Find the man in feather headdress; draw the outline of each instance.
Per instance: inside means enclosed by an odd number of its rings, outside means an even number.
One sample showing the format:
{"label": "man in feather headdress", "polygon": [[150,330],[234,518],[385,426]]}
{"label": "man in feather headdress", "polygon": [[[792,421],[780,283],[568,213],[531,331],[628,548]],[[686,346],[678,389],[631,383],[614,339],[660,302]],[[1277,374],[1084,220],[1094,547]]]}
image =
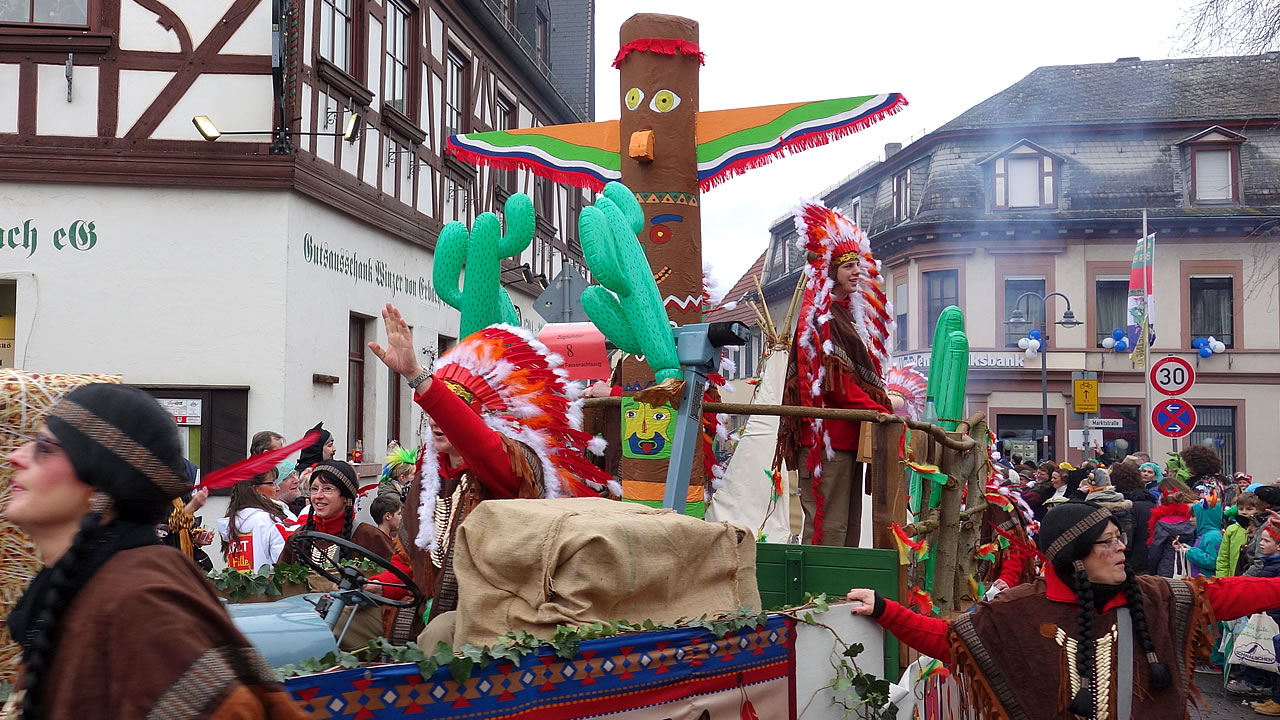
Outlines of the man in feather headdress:
{"label": "man in feather headdress", "polygon": [[[389,304],[383,313],[388,340],[386,349],[373,342],[369,347],[392,370],[404,377],[415,391],[414,400],[431,418],[431,431],[419,456],[419,477],[408,488],[402,535],[412,541],[392,559],[418,582],[432,602],[429,613],[432,634],[425,647],[435,647],[436,640],[452,641],[452,622],[441,616],[458,608],[458,585],[453,573],[454,538],[464,519],[482,500],[601,495],[610,478],[585,459],[586,448],[603,452],[602,442],[581,431],[581,407],[576,393],[566,382],[561,360],[522,328],[496,324],[468,336],[435,363],[434,373],[418,364],[410,330],[397,309]],[[390,634],[401,634],[388,617],[383,624]],[[390,576],[370,578],[394,583]]]}
{"label": "man in feather headdress", "polygon": [[[882,374],[888,359],[886,340],[893,326],[891,309],[882,290],[879,263],[872,257],[866,235],[849,218],[817,201],[808,201],[796,209],[797,245],[808,252],[809,264],[805,267],[806,283],[795,338],[790,353],[783,403],[808,407],[858,409],[893,412]],[[861,526],[863,465],[856,461],[860,431],[859,422],[808,418],[785,418],[781,426],[775,465],[783,460],[800,472],[801,501],[805,516],[803,543],[857,547]]]}

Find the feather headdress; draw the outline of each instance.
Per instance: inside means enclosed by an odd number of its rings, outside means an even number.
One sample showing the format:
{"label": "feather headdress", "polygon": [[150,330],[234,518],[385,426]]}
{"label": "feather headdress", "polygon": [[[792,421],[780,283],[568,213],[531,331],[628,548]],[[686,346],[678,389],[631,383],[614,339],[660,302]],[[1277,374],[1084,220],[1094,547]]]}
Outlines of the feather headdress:
{"label": "feather headdress", "polygon": [[[553,353],[524,328],[498,324],[469,335],[436,362],[434,372],[435,382],[443,382],[484,417],[488,427],[531,449],[541,462],[545,498],[572,496],[598,497],[607,489],[620,497],[621,491],[608,475],[586,460],[585,450],[603,454],[603,440],[582,431],[581,387],[567,382],[562,357]],[[419,514],[419,531],[415,543],[424,550],[434,549],[432,512],[439,492],[439,458],[428,449],[422,453],[422,488]],[[431,438],[423,438],[423,448],[431,447]]]}
{"label": "feather headdress", "polygon": [[903,400],[904,406],[897,414],[905,416],[915,420],[920,420],[924,413],[926,403],[927,387],[927,378],[913,365],[902,367],[890,367],[884,377],[886,392],[891,396],[897,396]]}

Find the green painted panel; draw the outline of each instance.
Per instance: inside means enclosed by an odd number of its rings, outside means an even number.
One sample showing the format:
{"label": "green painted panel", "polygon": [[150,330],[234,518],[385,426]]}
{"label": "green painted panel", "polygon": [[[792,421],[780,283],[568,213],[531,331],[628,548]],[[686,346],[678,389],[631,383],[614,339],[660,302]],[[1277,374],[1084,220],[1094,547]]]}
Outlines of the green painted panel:
{"label": "green painted panel", "polygon": [[[856,587],[869,587],[888,599],[898,600],[898,555],[894,550],[760,543],[756,549],[757,579],[763,607],[773,609],[801,604],[806,593],[814,594],[825,593],[834,600],[843,598],[849,589]],[[894,680],[898,678],[899,656],[898,642],[891,634],[885,633],[885,667],[890,669],[889,676]]]}

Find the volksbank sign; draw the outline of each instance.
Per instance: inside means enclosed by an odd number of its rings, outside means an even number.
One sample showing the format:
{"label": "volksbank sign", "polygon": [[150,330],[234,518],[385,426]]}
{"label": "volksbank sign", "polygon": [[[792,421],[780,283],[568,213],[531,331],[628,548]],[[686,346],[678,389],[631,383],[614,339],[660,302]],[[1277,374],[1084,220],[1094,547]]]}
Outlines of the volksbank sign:
{"label": "volksbank sign", "polygon": [[[1023,350],[1009,352],[987,351],[970,351],[969,356],[969,368],[1025,368],[1025,354]],[[922,370],[927,370],[930,364],[930,353],[910,353],[893,357],[893,366],[898,367],[913,365]]]}

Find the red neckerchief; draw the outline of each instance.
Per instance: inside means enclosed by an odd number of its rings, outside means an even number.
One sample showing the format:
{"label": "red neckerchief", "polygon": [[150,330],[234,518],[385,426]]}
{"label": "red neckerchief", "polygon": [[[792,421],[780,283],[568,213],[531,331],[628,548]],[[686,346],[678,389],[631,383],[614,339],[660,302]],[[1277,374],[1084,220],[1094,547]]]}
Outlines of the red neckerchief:
{"label": "red neckerchief", "polygon": [[[1075,592],[1064,583],[1057,575],[1052,565],[1045,563],[1046,597],[1051,601],[1063,603],[1074,604],[1078,602]],[[1098,612],[1101,614],[1126,604],[1127,600],[1124,592],[1119,592]]]}
{"label": "red neckerchief", "polygon": [[[328,519],[316,516],[314,529],[320,532],[340,537],[345,526],[345,518],[344,514],[340,514]],[[298,518],[299,529],[305,526],[311,513]]]}
{"label": "red neckerchief", "polygon": [[439,456],[439,472],[442,477],[451,480],[458,480],[468,467],[465,462],[456,467],[451,466],[448,455],[441,453]]}

